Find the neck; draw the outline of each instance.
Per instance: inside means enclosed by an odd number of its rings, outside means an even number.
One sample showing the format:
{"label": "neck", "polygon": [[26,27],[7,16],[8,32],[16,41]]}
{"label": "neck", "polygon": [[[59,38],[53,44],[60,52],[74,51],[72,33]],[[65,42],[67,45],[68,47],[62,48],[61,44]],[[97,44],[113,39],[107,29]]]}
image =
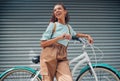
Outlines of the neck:
{"label": "neck", "polygon": [[65,19],[60,20],[62,19],[58,19],[58,22],[62,24],[66,24],[65,21]]}

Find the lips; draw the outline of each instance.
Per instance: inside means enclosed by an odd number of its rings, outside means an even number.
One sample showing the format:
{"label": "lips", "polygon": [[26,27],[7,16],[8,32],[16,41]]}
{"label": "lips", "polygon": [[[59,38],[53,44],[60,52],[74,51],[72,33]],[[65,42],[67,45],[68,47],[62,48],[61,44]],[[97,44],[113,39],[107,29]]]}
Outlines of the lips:
{"label": "lips", "polygon": [[62,13],[61,12],[57,12],[56,15],[56,17],[60,16]]}

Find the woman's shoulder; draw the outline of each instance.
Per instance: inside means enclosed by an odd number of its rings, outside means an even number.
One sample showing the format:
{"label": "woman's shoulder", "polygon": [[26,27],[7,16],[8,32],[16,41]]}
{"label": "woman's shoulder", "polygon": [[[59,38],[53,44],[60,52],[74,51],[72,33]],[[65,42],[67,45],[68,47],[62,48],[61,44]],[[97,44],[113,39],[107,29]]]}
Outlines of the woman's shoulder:
{"label": "woman's shoulder", "polygon": [[49,22],[49,25],[54,25],[54,22]]}
{"label": "woman's shoulder", "polygon": [[53,22],[49,22],[48,27],[49,28],[53,27],[54,25],[54,23]]}

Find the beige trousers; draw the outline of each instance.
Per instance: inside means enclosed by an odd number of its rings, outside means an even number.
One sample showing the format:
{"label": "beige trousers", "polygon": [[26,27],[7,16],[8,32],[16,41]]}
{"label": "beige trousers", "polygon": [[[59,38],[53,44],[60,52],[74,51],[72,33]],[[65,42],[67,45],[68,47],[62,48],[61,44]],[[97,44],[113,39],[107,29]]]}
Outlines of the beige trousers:
{"label": "beige trousers", "polygon": [[63,45],[57,43],[55,44],[54,44],[48,47],[43,48],[43,49],[41,53],[40,62],[40,66],[41,72],[40,72],[42,76],[42,81],[52,81],[54,80],[54,76],[56,76],[57,81],[73,81],[69,66],[69,65],[67,57],[67,47],[66,47]]}

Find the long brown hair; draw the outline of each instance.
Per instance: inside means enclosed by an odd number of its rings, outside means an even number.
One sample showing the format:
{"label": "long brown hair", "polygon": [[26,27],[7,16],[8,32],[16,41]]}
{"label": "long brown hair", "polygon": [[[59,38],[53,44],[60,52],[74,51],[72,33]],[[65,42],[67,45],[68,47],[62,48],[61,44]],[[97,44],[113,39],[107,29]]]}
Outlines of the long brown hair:
{"label": "long brown hair", "polygon": [[[54,12],[53,10],[52,17],[50,20],[50,22],[57,22],[59,20],[55,17]],[[68,23],[70,18],[69,17],[68,13],[67,11],[65,18],[65,23],[67,24]],[[61,3],[57,3],[54,7],[57,5],[61,5],[65,11],[66,10],[67,10],[63,3],[59,2]]]}

